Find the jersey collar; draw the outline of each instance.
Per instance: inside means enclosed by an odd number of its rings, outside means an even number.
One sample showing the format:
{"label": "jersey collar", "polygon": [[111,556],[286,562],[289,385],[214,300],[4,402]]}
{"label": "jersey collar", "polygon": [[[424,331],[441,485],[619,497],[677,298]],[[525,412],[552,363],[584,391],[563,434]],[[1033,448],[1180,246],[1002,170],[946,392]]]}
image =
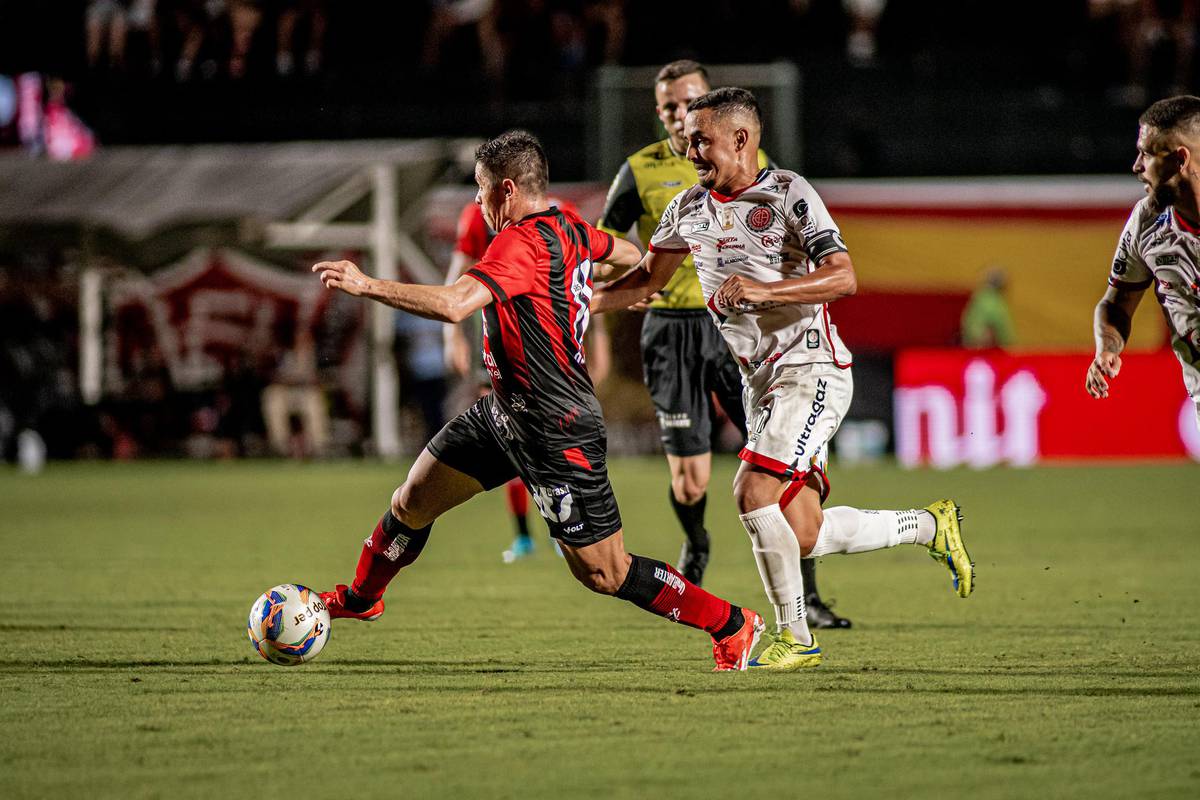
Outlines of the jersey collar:
{"label": "jersey collar", "polygon": [[1194,227],[1183,218],[1174,207],[1171,208],[1172,214],[1177,225],[1186,232],[1194,236],[1200,236],[1200,229]]}
{"label": "jersey collar", "polygon": [[557,214],[559,209],[556,205],[552,205],[546,209],[528,214],[520,219],[515,224],[523,223],[525,221],[541,217],[553,216]]}
{"label": "jersey collar", "polygon": [[717,201],[723,203],[727,203],[737,199],[741,195],[748,190],[762,181],[765,177],[768,170],[764,168],[757,173],[755,181],[730,195],[726,195],[714,190],[709,190],[709,194]]}

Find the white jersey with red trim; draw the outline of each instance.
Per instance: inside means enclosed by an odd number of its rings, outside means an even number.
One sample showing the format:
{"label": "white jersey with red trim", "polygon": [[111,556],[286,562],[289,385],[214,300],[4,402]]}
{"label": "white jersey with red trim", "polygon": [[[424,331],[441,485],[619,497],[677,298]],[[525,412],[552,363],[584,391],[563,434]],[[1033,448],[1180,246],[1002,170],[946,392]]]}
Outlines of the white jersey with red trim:
{"label": "white jersey with red trim", "polygon": [[773,365],[831,363],[843,368],[851,365],[851,355],[839,337],[825,304],[743,303],[736,308],[717,307],[714,294],[725,280],[736,273],[760,282],[772,282],[811,273],[820,259],[832,253],[846,251],[839,229],[811,184],[795,172],[779,169],[763,169],[754,184],[731,197],[696,186],[680,192],[667,207],[649,244],[651,251],[692,253],[707,306],[749,385],[759,382],[754,378],[771,374]]}
{"label": "white jersey with red trim", "polygon": [[1200,230],[1190,227],[1171,206],[1161,213],[1156,211],[1148,196],[1135,206],[1121,236],[1110,272],[1109,284],[1121,288],[1144,289],[1152,286],[1170,330],[1172,347],[1181,365],[1185,387],[1192,398],[1200,403],[1200,260]]}

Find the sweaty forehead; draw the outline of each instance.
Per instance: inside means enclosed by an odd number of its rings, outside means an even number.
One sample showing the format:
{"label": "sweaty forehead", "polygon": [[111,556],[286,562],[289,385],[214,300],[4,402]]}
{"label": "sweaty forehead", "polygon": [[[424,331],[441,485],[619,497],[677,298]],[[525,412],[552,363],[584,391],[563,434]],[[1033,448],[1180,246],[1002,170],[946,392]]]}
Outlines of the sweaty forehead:
{"label": "sweaty forehead", "polygon": [[698,111],[692,111],[687,114],[684,124],[685,134],[690,136],[693,132],[702,132],[709,135],[722,132],[731,125],[729,115],[717,113],[710,109],[702,109]]}

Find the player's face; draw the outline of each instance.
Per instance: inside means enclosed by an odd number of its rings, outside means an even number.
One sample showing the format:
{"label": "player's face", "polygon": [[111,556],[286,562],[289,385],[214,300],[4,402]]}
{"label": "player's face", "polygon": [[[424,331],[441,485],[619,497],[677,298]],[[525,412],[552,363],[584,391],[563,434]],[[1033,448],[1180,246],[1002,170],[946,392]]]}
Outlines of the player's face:
{"label": "player's face", "polygon": [[1137,143],[1138,153],[1132,168],[1139,181],[1143,182],[1157,211],[1178,203],[1180,182],[1183,180],[1177,151],[1163,134],[1155,128],[1144,125],[1140,127]]}
{"label": "player's face", "polygon": [[738,167],[737,129],[730,118],[716,115],[709,109],[703,109],[687,115],[684,128],[687,144],[686,155],[696,169],[699,184],[707,189],[728,189],[737,178]]}
{"label": "player's face", "polygon": [[501,221],[506,200],[506,191],[502,181],[493,181],[490,175],[477,163],[475,169],[475,178],[478,188],[475,201],[480,206],[485,221],[492,231],[501,231]]}
{"label": "player's face", "polygon": [[684,121],[688,110],[688,104],[697,97],[709,91],[709,85],[699,73],[691,73],[670,81],[659,81],[655,87],[656,109],[659,119],[666,130],[672,146],[677,153],[683,153],[688,146],[683,132]]}

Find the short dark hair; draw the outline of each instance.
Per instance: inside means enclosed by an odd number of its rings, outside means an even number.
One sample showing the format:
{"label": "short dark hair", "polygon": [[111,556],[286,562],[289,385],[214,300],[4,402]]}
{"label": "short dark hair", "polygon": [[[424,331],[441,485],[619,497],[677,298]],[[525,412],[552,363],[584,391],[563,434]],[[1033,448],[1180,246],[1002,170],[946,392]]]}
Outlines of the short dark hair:
{"label": "short dark hair", "polygon": [[1186,130],[1194,132],[1200,129],[1200,97],[1188,95],[1179,95],[1154,102],[1140,117],[1138,123],[1164,132],[1178,130]]}
{"label": "short dark hair", "polygon": [[755,96],[748,90],[737,87],[722,87],[708,92],[692,100],[688,105],[689,113],[701,110],[708,109],[720,115],[737,111],[743,111],[752,115],[761,127],[762,119],[761,109]]}
{"label": "short dark hair", "polygon": [[493,179],[510,179],[524,190],[537,194],[545,194],[548,186],[548,162],[544,148],[536,136],[526,130],[510,130],[484,143],[477,148],[475,155],[476,160]]}
{"label": "short dark hair", "polygon": [[709,81],[708,73],[704,66],[698,62],[690,59],[681,59],[669,63],[660,69],[655,78],[656,83],[673,81],[686,75],[699,74],[708,85]]}

